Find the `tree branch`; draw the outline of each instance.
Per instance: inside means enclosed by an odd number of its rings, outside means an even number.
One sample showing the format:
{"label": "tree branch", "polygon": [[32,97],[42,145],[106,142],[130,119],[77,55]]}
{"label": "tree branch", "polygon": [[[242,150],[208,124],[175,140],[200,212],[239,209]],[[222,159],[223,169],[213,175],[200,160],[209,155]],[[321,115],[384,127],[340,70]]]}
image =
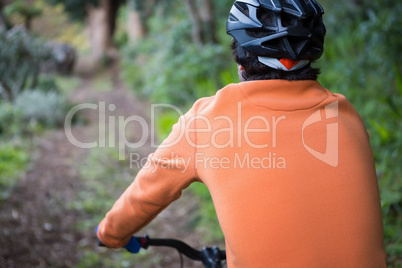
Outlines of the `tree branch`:
{"label": "tree branch", "polygon": [[3,81],[0,81],[0,84],[3,90],[2,91],[3,95],[4,95],[6,100],[8,101],[12,101],[13,97],[12,99],[12,91],[10,87]]}

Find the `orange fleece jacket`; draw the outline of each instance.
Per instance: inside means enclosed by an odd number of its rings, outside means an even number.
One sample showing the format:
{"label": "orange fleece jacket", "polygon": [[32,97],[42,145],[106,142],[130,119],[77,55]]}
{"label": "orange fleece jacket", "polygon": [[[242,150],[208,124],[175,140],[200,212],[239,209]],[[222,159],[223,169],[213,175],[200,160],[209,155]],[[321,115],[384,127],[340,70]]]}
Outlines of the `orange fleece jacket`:
{"label": "orange fleece jacket", "polygon": [[200,99],[174,126],[170,135],[155,152],[148,157],[148,162],[99,225],[98,236],[103,243],[111,247],[120,247],[125,245],[133,234],[137,232],[173,201],[179,198],[182,190],[196,180],[206,184],[211,194],[225,238],[228,268],[279,267],[302,267],[311,268],[334,267],[373,268],[386,267],[380,201],[375,169],[367,132],[361,118],[345,97],[325,89],[316,81],[300,81],[266,80],[231,84],[222,89],[214,96]]}

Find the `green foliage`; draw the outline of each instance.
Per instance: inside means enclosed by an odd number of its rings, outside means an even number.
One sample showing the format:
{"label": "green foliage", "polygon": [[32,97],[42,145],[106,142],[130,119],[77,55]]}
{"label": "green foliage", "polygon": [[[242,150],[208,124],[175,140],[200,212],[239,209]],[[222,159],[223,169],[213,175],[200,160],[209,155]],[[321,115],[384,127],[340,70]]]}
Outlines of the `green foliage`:
{"label": "green foliage", "polygon": [[[165,103],[171,103],[179,106],[183,106],[201,97],[207,96],[215,93],[223,84],[220,80],[220,73],[223,68],[225,56],[224,51],[221,46],[213,45],[208,45],[202,48],[190,43],[187,47],[182,49],[181,52],[174,57],[170,57],[170,53],[161,56],[161,61],[151,62],[151,67],[155,71],[146,73],[144,77],[148,83],[145,84],[144,91],[151,95],[151,101]],[[214,62],[215,60],[217,64],[205,64]],[[163,62],[166,64],[159,64]]]}
{"label": "green foliage", "polygon": [[[63,5],[64,9],[64,10],[69,16],[72,20],[77,20],[82,21],[86,18],[87,12],[87,10],[89,6],[93,6],[97,7],[99,4],[99,0],[70,0],[66,1],[62,0],[44,0],[48,3],[52,5],[59,5],[59,4]],[[126,1],[124,0],[113,0],[118,2],[123,3]]]}
{"label": "green foliage", "polygon": [[113,38],[113,45],[117,48],[119,49],[123,47],[128,44],[129,38],[127,31],[127,26],[128,14],[127,16],[128,11],[127,8],[121,8],[118,10],[117,19],[117,25]]}
{"label": "green foliage", "polygon": [[59,93],[60,91],[59,85],[57,83],[55,76],[47,74],[48,75],[41,75],[38,80],[37,84],[37,88],[41,91],[46,92],[54,92]]}
{"label": "green foliage", "polygon": [[17,0],[17,1],[12,2],[4,8],[4,13],[6,16],[10,16],[14,14],[18,14],[26,18],[32,18],[40,16],[42,12],[41,9],[36,8],[32,6],[27,5],[26,1],[21,0]]}
{"label": "green foliage", "polygon": [[156,33],[136,47],[126,49],[123,53],[124,55],[123,70],[125,70],[124,76],[134,89],[139,91],[140,95],[148,97],[151,101],[161,103],[169,103],[181,107],[187,106],[198,98],[214,94],[217,90],[225,85],[222,76],[226,75],[228,71],[234,65],[230,60],[230,52],[224,46],[217,44],[208,44],[202,47],[191,43],[189,30],[191,27],[190,21],[186,19],[182,19],[178,21],[172,19],[168,33],[165,28],[167,25],[161,22],[168,19],[159,17],[153,19],[150,24]]}
{"label": "green foliage", "polygon": [[0,97],[8,101],[14,100],[24,89],[35,87],[38,80],[40,63],[51,58],[51,52],[42,41],[34,37],[21,28],[15,28],[8,31],[0,31]]}
{"label": "green foliage", "polygon": [[402,183],[401,178],[402,166],[394,163],[401,163],[402,147],[402,95],[400,42],[402,19],[400,15],[402,10],[402,1],[377,0],[375,1],[362,1],[361,6],[356,6],[351,2],[344,3],[323,1],[327,13],[325,17],[328,33],[326,40],[324,57],[321,61],[322,73],[320,80],[327,87],[333,91],[342,93],[348,98],[362,116],[368,129],[375,158],[379,182],[384,222],[385,243],[389,259],[389,267],[397,267],[402,258]]}
{"label": "green foliage", "polygon": [[73,266],[78,268],[97,267],[103,267],[126,268],[133,267],[138,260],[138,256],[133,257],[133,254],[121,249],[116,250],[113,254],[109,253],[113,250],[109,249],[104,250],[98,249],[97,251],[93,250],[85,250],[84,251],[85,247],[80,246],[84,250],[78,263]]}
{"label": "green foliage", "polygon": [[190,186],[190,190],[194,193],[199,200],[200,208],[196,215],[196,219],[192,219],[196,222],[196,227],[198,231],[202,233],[204,238],[207,242],[212,241],[223,241],[224,237],[217,219],[215,208],[210,195],[208,188],[204,184],[200,183],[195,183]]}
{"label": "green foliage", "polygon": [[0,102],[0,138],[6,138],[10,139],[15,138],[24,138],[30,136],[35,133],[39,133],[43,128],[43,126],[34,121],[30,122],[27,122],[21,119],[22,114],[20,109],[15,109],[11,103],[7,102]]}
{"label": "green foliage", "polygon": [[[65,116],[73,105],[63,96],[71,92],[71,88],[75,88],[80,84],[79,80],[73,78],[67,79],[64,77],[57,77],[46,75],[39,77],[38,84],[39,89],[31,90],[27,90],[18,95],[14,102],[15,103],[0,101],[0,137],[13,138],[17,137],[24,138],[40,132],[46,128],[61,127],[64,123]],[[76,116],[72,119],[75,124],[80,118]]]}
{"label": "green foliage", "polygon": [[69,44],[77,51],[83,53],[89,50],[88,38],[86,37],[84,29],[85,25],[77,20],[73,22],[68,18],[67,14],[63,12],[63,6],[61,5],[54,6],[50,5],[44,0],[35,0],[33,6],[34,7],[42,10],[42,15],[34,19],[31,29],[32,33],[38,33],[42,39],[48,40],[52,40],[53,45],[58,44]]}
{"label": "green foliage", "polygon": [[[82,214],[82,221],[76,223],[76,228],[87,233],[93,233],[96,227],[102,219],[106,211],[111,208],[116,200],[131,182],[134,176],[130,173],[134,170],[128,170],[126,162],[118,161],[118,150],[107,148],[103,149],[99,148],[95,148],[90,150],[88,155],[79,168],[79,174],[83,179],[83,189],[78,192],[74,202],[67,205],[72,209],[78,213]],[[108,249],[103,249],[99,248],[94,251],[94,245],[78,245],[83,255],[75,267],[133,267],[134,263],[133,255],[121,249],[115,251]]]}
{"label": "green foliage", "polygon": [[99,0],[71,0],[67,1],[59,0],[44,0],[48,3],[52,5],[57,5],[62,4],[66,13],[69,14],[70,18],[74,20],[83,20],[86,16],[87,8],[89,5],[96,6],[99,4]]}
{"label": "green foliage", "polygon": [[6,200],[8,197],[10,188],[14,185],[21,174],[26,168],[29,161],[29,156],[24,147],[16,145],[9,143],[0,142],[0,201]]}
{"label": "green foliage", "polygon": [[26,91],[19,95],[15,101],[14,108],[17,113],[17,117],[24,124],[28,123],[34,125],[39,124],[46,127],[50,127],[61,126],[64,122],[65,117],[70,107],[67,101],[64,97],[53,91],[47,92],[36,90],[29,90],[31,91]]}
{"label": "green foliage", "polygon": [[157,135],[158,139],[162,141],[164,139],[168,136],[172,129],[172,127],[178,120],[180,115],[176,111],[168,110],[158,115],[158,119],[156,121],[157,126],[156,124]]}
{"label": "green foliage", "polygon": [[7,133],[11,133],[15,130],[16,126],[15,121],[15,113],[12,104],[8,103],[2,103],[0,100],[0,136],[4,135]]}
{"label": "green foliage", "polygon": [[74,210],[85,213],[88,216],[86,221],[77,224],[77,228],[84,229],[92,228],[99,223],[107,209],[111,208],[115,201],[132,180],[132,176],[128,172],[125,167],[125,162],[118,160],[118,150],[106,148],[105,149],[97,148],[93,148],[87,157],[79,168],[79,174],[84,180],[84,190],[77,192],[77,199],[70,205]]}
{"label": "green foliage", "polygon": [[[53,78],[56,85],[57,92],[59,92],[63,95],[67,96],[71,94],[79,87],[82,82],[80,78],[72,76],[67,77],[65,76],[57,76],[55,77],[51,77]],[[38,88],[43,88],[43,86],[38,86]],[[54,82],[50,82],[48,83],[52,83]]]}

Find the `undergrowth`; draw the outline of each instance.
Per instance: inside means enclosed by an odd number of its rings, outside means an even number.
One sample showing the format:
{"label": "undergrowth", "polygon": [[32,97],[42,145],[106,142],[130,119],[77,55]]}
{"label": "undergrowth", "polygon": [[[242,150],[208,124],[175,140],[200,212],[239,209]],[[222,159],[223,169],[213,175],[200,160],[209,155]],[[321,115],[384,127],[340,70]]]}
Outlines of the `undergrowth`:
{"label": "undergrowth", "polygon": [[14,144],[11,142],[5,142],[0,140],[0,202],[8,199],[12,186],[16,184],[24,171],[27,169],[30,159],[27,151],[28,149],[26,144]]}

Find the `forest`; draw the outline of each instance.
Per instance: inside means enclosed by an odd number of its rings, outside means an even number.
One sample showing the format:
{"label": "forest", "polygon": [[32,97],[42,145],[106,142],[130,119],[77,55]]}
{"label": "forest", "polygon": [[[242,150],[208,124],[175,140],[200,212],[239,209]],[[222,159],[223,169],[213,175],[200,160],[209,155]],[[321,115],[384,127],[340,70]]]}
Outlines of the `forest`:
{"label": "forest", "polygon": [[[176,267],[179,260],[176,252],[151,250],[134,256],[122,250],[109,250],[97,247],[94,232],[95,227],[138,172],[138,167],[133,167],[127,157],[121,157],[121,148],[115,145],[110,122],[102,123],[96,111],[77,112],[72,119],[72,135],[88,143],[96,139],[105,146],[82,149],[74,148],[65,138],[65,119],[71,109],[81,103],[105,103],[107,118],[137,114],[150,121],[150,104],[165,103],[186,112],[198,98],[213,95],[225,85],[239,82],[236,63],[232,60],[231,37],[226,34],[226,22],[233,0],[148,0],[0,0],[0,227],[0,267],[107,267]],[[388,267],[402,267],[402,52],[402,2],[395,0],[359,0],[341,1],[319,0],[325,10],[324,21],[327,30],[323,56],[314,64],[322,70],[318,80],[326,88],[346,96],[363,119],[368,132],[375,160],[384,226],[384,238]],[[175,236],[199,247],[206,244],[225,244],[208,191],[204,185],[196,183],[183,193],[183,201],[178,201],[144,231],[156,236]],[[150,134],[154,140],[161,141],[169,134],[179,115],[175,109],[158,110]],[[152,151],[152,140],[143,141],[146,145],[140,148],[125,148],[126,152],[143,158]],[[137,125],[129,125],[125,130],[131,133],[129,139],[136,141],[141,140]],[[102,136],[98,129],[107,131]]]}

